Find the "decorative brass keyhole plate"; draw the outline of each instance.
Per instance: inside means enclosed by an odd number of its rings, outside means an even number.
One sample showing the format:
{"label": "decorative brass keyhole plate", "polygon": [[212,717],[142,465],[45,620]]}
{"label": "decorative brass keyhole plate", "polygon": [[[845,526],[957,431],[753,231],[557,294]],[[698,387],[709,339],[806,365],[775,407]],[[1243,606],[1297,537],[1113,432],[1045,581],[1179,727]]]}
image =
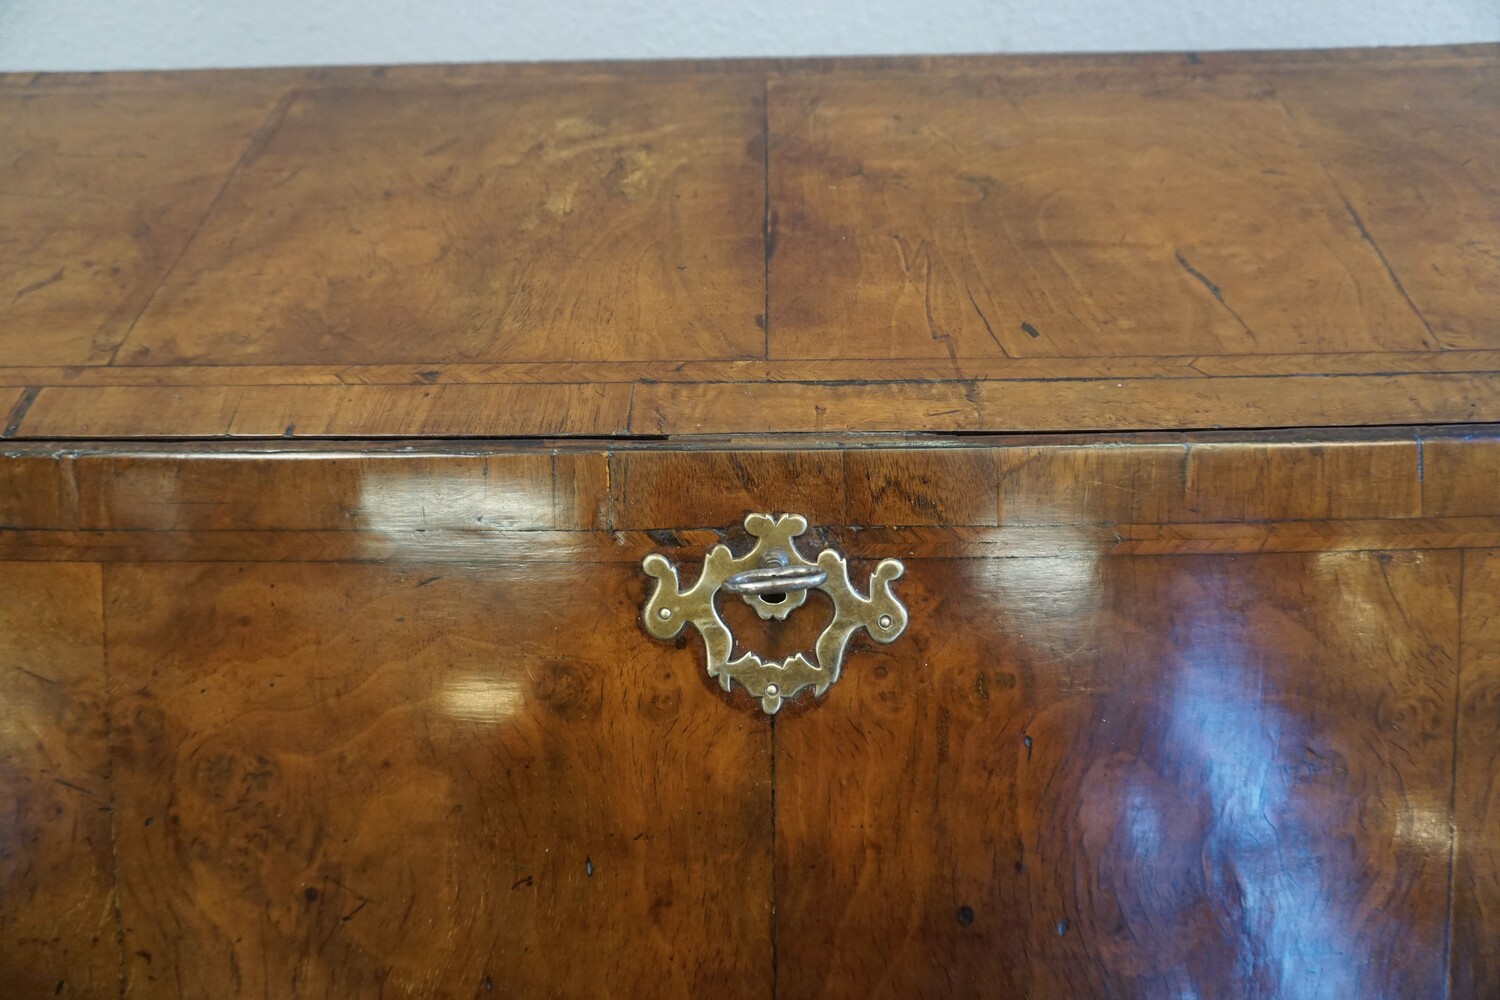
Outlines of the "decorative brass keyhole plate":
{"label": "decorative brass keyhole plate", "polygon": [[[690,623],[700,632],[707,651],[707,671],[727,693],[735,680],[760,701],[765,713],[776,713],[784,700],[811,686],[819,697],[839,678],[848,641],[862,627],[878,642],[889,643],[902,633],[908,621],[907,610],[891,591],[890,584],[904,573],[904,565],[895,559],[883,559],[872,572],[867,599],[850,584],[846,559],[831,549],[823,549],[813,562],[799,554],[793,540],[807,530],[807,520],[799,515],[772,516],[757,513],[746,516],[745,529],[758,540],[749,553],[736,558],[725,545],[715,545],[707,554],[698,580],[686,592],[681,589],[676,567],[660,554],[650,554],[642,561],[645,572],[657,581],[643,611],[644,626],[654,638],[672,640]],[[731,632],[719,616],[714,602],[721,587],[739,595],[761,618],[783,620],[806,601],[807,589],[819,589],[829,596],[834,608],[833,618],[815,644],[816,663],[799,652],[780,662],[766,661],[751,651],[730,662],[734,644]],[[785,597],[777,603],[764,598],[779,594]]]}

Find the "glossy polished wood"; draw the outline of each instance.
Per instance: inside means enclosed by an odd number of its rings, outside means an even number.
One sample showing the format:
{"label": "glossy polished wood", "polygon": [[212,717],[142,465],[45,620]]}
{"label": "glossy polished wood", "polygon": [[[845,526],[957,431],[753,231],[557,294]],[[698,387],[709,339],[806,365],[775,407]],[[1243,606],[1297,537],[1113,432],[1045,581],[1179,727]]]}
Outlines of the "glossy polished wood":
{"label": "glossy polished wood", "polygon": [[[420,67],[0,77],[0,138],[17,149],[0,174],[0,994],[98,997],[823,996],[1474,998],[1500,996],[1500,808],[1494,782],[1500,586],[1500,279],[1493,243],[1500,48],[1393,51]],[[860,572],[895,556],[912,622],[894,646],[855,639],[841,683],[770,718],[704,676],[698,639],[656,643],[638,623],[650,552],[692,567],[757,509],[807,515],[807,551],[832,545]],[[823,622],[819,599],[784,623],[720,602],[743,648],[778,657],[810,646]]]}
{"label": "glossy polished wood", "polygon": [[7,996],[112,998],[118,995],[119,947],[117,937],[112,819],[113,789],[108,753],[109,720],[105,704],[105,671],[99,566],[84,564],[51,565],[7,563],[0,567],[0,870],[0,967]]}
{"label": "glossy polished wood", "polygon": [[1053,558],[910,564],[902,583],[919,627],[907,649],[870,650],[824,704],[784,709],[776,724],[779,987],[785,996],[1278,997],[1437,997],[1444,991],[1459,573],[1458,553],[1339,554],[1203,558]]}
{"label": "glossy polished wood", "polygon": [[1177,528],[1214,524],[1249,533],[1262,523],[1392,521],[1390,528],[1442,519],[1457,523],[1500,515],[1500,432],[1491,426],[1288,432],[969,438],[952,440],[764,438],[731,446],[721,442],[516,443],[468,442],[172,445],[11,443],[0,451],[0,527],[28,531],[472,531],[482,538],[510,532],[683,529],[687,534],[735,522],[759,506],[805,510],[818,523],[862,528],[1041,527],[1059,525]]}
{"label": "glossy polished wood", "polygon": [[1450,964],[1454,997],[1486,997],[1500,992],[1500,779],[1497,750],[1500,746],[1500,548],[1465,553],[1463,588],[1463,624],[1456,748],[1455,811],[1455,857],[1452,898]]}
{"label": "glossy polished wood", "polygon": [[[0,654],[10,706],[0,965],[64,995],[125,995],[458,996],[512,993],[766,996],[1233,996],[1488,997],[1500,983],[1488,942],[1497,909],[1489,646],[1499,573],[1500,494],[1488,488],[1494,467],[1464,452],[1494,446],[1491,429],[1282,436],[1166,435],[1118,440],[740,449],[432,444],[419,449],[12,445],[0,465]],[[808,510],[814,538],[862,561],[899,555],[912,625],[896,646],[854,645],[844,679],[822,701],[796,701],[771,722],[703,677],[695,640],[659,645],[638,627],[646,552],[694,562],[756,501]],[[765,624],[725,607],[747,646],[776,654],[811,642],[818,615]]]}
{"label": "glossy polished wood", "polygon": [[1500,280],[1492,244],[1498,50],[1476,47],[1308,54],[661,63],[20,76],[0,79],[0,136],[23,151],[0,180],[0,386],[25,390],[26,406],[0,433],[18,439],[414,436],[597,437],[795,432],[997,432],[1325,426],[1500,421],[1500,344],[1493,335]]}
{"label": "glossy polished wood", "polygon": [[[804,512],[817,523],[868,526],[1008,526],[1092,524],[1183,524],[1416,517],[1423,513],[1421,490],[1428,476],[1421,456],[1430,443],[1409,432],[1320,440],[1306,436],[1275,443],[1196,435],[1152,442],[1026,443],[934,448],[870,448],[838,452],[785,450],[741,451],[627,450],[611,456],[621,496],[616,523],[627,528],[658,528],[734,522],[759,502],[774,509]],[[1432,489],[1474,497],[1465,514],[1500,513],[1500,501],[1486,500],[1474,489],[1484,481],[1466,466],[1433,470]],[[1482,432],[1469,442],[1443,436],[1461,448],[1496,441],[1493,432]],[[699,495],[690,490],[706,476],[719,487]]]}
{"label": "glossy polished wood", "polygon": [[771,990],[769,733],[748,710],[722,712],[710,683],[631,626],[642,588],[631,568],[557,565],[520,571],[493,563],[477,567],[173,565],[109,567],[104,578],[113,712],[122,720],[113,743],[126,987],[131,995],[413,996],[556,995],[764,996]]}
{"label": "glossy polished wood", "polygon": [[427,443],[421,446],[222,446],[187,452],[108,443],[68,447],[12,444],[0,465],[0,558],[30,560],[172,561],[507,560],[521,562],[631,563],[661,546],[690,548],[710,544],[721,530],[697,525],[733,525],[758,506],[806,512],[816,525],[858,527],[840,543],[849,555],[960,558],[1051,554],[1085,547],[1101,555],[1342,551],[1482,547],[1500,544],[1500,494],[1490,453],[1500,446],[1491,428],[1280,435],[1159,435],[1154,437],[973,440],[939,446],[843,447],[768,440],[754,451],[625,442],[607,452],[576,444],[541,447]]}

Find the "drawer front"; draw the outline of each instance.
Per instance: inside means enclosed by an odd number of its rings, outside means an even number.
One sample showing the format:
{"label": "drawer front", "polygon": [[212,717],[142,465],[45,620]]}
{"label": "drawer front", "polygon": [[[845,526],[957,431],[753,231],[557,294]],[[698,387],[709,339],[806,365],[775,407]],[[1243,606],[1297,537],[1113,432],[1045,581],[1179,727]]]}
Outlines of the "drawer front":
{"label": "drawer front", "polygon": [[[117,996],[152,996],[1086,996],[1431,997],[1492,995],[1500,985],[1500,829],[1492,777],[1500,671],[1500,444],[1479,434],[1250,441],[1221,438],[978,442],[963,447],[723,451],[457,448],[377,453],[16,449],[0,463],[0,684],[9,714],[0,734],[0,964],[25,995]],[[697,632],[660,642],[640,621],[653,584],[641,561],[660,554],[691,581],[712,545],[748,553],[747,512],[804,514],[803,555],[836,549],[862,592],[880,559],[903,561],[892,590],[910,614],[904,634],[887,645],[856,632],[837,683],[765,712],[759,700],[707,677]],[[818,592],[781,622],[726,594],[717,605],[740,650],[778,658],[813,647],[830,607]]]}

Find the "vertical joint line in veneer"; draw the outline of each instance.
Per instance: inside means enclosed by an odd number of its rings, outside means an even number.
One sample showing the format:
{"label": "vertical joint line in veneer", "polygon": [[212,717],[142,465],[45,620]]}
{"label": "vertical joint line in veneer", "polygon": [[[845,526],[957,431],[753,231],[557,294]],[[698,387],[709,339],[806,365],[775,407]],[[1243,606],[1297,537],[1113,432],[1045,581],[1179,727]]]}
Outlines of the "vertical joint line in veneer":
{"label": "vertical joint line in veneer", "polygon": [[1457,784],[1459,772],[1460,732],[1462,705],[1462,684],[1464,669],[1464,637],[1467,621],[1465,602],[1465,581],[1467,570],[1467,550],[1460,548],[1458,572],[1458,634],[1456,646],[1452,728],[1452,743],[1450,795],[1448,814],[1449,840],[1447,909],[1444,933],[1444,1000],[1451,1000],[1454,985],[1452,936],[1456,897],[1456,864],[1457,830],[1456,818]]}
{"label": "vertical joint line in veneer", "polygon": [[[552,529],[559,530],[565,525],[571,528],[576,526],[576,513],[565,521],[560,517],[561,507],[559,500],[558,451],[554,446],[548,453],[550,494],[549,499],[550,513],[549,517]],[[484,487],[487,491],[490,472],[489,460],[486,456],[482,461],[482,477],[485,481]],[[573,509],[577,510],[575,490]]]}
{"label": "vertical joint line in veneer", "polygon": [[7,439],[14,437],[17,433],[27,413],[40,393],[41,387],[26,387],[9,412],[3,428],[0,432],[0,438]]}
{"label": "vertical joint line in veneer", "polygon": [[107,619],[107,598],[106,576],[110,568],[98,563],[99,575],[100,644],[101,653],[101,703],[105,740],[105,777],[108,795],[111,871],[111,898],[117,948],[117,975],[120,1000],[125,1000],[127,993],[127,983],[122,912],[120,898],[120,870],[118,846],[118,824],[116,786],[113,764],[113,719],[110,704],[111,700]]}
{"label": "vertical joint line in veneer", "polygon": [[606,530],[612,533],[616,530],[616,512],[614,467],[616,452],[612,449],[606,449],[604,453],[605,467],[605,502]]}
{"label": "vertical joint line in veneer", "polygon": [[291,88],[278,100],[227,174],[190,234],[164,271],[112,350],[106,366],[114,365],[119,354],[142,318],[199,235],[237,175],[265,146],[284,118],[291,105],[301,93],[297,88]]}
{"label": "vertical joint line in veneer", "polygon": [[772,968],[771,985],[771,1000],[777,1000],[779,968],[777,933],[778,882],[777,877],[778,848],[777,839],[778,829],[776,791],[776,717],[772,715],[769,721],[770,765],[769,769],[770,783],[771,853],[770,894],[770,948]]}
{"label": "vertical joint line in veneer", "polygon": [[[1419,516],[1428,517],[1428,508],[1425,481],[1425,447],[1423,434],[1419,431],[1414,436],[1416,452],[1417,508]],[[1460,616],[1463,611],[1460,607]]]}
{"label": "vertical joint line in veneer", "polygon": [[763,340],[763,355],[766,360],[770,360],[770,266],[774,247],[771,218],[770,165],[770,124],[769,119],[770,97],[769,89],[770,73],[763,76],[763,275],[763,307],[762,318]]}

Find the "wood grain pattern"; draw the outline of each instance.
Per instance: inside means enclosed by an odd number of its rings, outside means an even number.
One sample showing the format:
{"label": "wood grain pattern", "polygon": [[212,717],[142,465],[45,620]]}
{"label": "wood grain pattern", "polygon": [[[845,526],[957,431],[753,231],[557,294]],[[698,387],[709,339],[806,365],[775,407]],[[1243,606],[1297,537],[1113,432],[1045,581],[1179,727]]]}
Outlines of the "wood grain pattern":
{"label": "wood grain pattern", "polygon": [[1311,443],[1190,442],[1107,449],[1085,446],[1037,446],[1000,450],[1000,524],[1067,524],[1235,522],[1415,517],[1420,512],[1419,447],[1414,440]]}
{"label": "wood grain pattern", "polygon": [[631,387],[619,385],[544,385],[289,387],[42,389],[29,411],[16,438],[245,437],[441,437],[448,436],[533,437],[564,436],[606,437],[626,432],[629,423]]}
{"label": "wood grain pattern", "polygon": [[762,154],[753,148],[763,120],[762,89],[754,80],[575,81],[560,76],[540,82],[402,91],[397,99],[376,89],[326,89],[300,94],[266,144],[243,165],[180,265],[166,281],[121,351],[122,363],[619,359],[753,357],[762,352]]}
{"label": "wood grain pattern", "polygon": [[[638,565],[651,552],[670,552],[695,562],[708,547],[737,533],[720,528],[591,532],[405,530],[105,531],[0,529],[0,560],[65,562],[394,563],[408,562],[468,564],[499,559],[516,566],[565,563]],[[1355,552],[1459,549],[1500,547],[1500,517],[1184,524],[1034,525],[1014,527],[880,527],[848,532],[817,530],[806,543],[811,548],[830,543],[851,559],[877,560],[893,555],[914,559],[1042,558],[1065,552],[1087,552],[1099,556]]]}
{"label": "wood grain pattern", "polygon": [[1001,511],[997,502],[1002,465],[1008,457],[1008,450],[981,448],[953,451],[915,448],[848,451],[842,455],[843,476],[846,495],[846,515],[842,522],[863,525],[999,525]]}
{"label": "wood grain pattern", "polygon": [[1394,417],[1418,423],[1447,424],[1500,422],[1500,379],[1486,374],[1425,373],[1383,376],[1362,376],[982,382],[840,383],[658,383],[298,386],[42,388],[13,437],[20,440],[156,437],[211,438],[549,437],[678,436],[779,433],[1106,431],[1385,425]]}
{"label": "wood grain pattern", "polygon": [[[308,69],[0,76],[0,561],[0,993],[22,996],[383,997],[536,996],[1486,998],[1500,992],[1500,803],[1494,781],[1500,684],[1500,258],[1495,251],[1500,45],[1419,50]],[[703,675],[700,641],[655,642],[639,626],[649,552],[695,567],[755,509],[807,515],[806,551],[837,547],[859,580],[875,559],[902,558],[909,631],[891,647],[855,639],[840,685],[769,720]],[[821,616],[767,622],[723,600],[741,647],[779,657],[812,644]]]}
{"label": "wood grain pattern", "polygon": [[126,983],[130,995],[430,996],[541,995],[764,996],[770,991],[770,836],[768,730],[752,713],[717,704],[716,689],[684,659],[630,627],[644,589],[632,567],[521,570],[493,563],[472,567],[238,566],[109,567],[106,578],[113,711],[120,720],[114,745]]}
{"label": "wood grain pattern", "polygon": [[1273,91],[1257,78],[1226,74],[1209,80],[1127,75],[1051,81],[980,76],[794,74],[771,83],[772,197],[779,223],[770,280],[776,303],[769,347],[774,357],[850,357],[1219,354],[1330,350],[1412,350],[1438,347],[1355,224],[1321,166],[1305,153]]}
{"label": "wood grain pattern", "polygon": [[915,612],[906,645],[859,652],[833,695],[819,705],[785,708],[777,726],[778,988],[783,996],[861,997],[1324,996],[1433,997],[1443,992],[1458,599],[1458,554],[1408,553],[1189,559],[1051,559],[909,564],[902,591]]}
{"label": "wood grain pattern", "polygon": [[[1370,441],[1257,443],[1201,441],[1060,446],[1033,445],[925,448],[919,446],[841,451],[627,451],[611,457],[622,490],[614,524],[620,528],[651,529],[733,524],[754,510],[798,511],[817,524],[976,526],[1229,522],[1411,518],[1421,515],[1418,442],[1390,438]],[[691,489],[706,477],[717,486],[704,492]],[[1458,491],[1470,486],[1466,478],[1458,478]]]}
{"label": "wood grain pattern", "polygon": [[112,807],[104,698],[105,671],[99,566],[6,563],[0,566],[0,703],[5,706],[0,728],[0,969],[7,995],[18,997],[117,997],[120,958],[115,917]]}
{"label": "wood grain pattern", "polygon": [[17,388],[0,388],[0,438],[9,438],[17,431],[28,407],[30,400],[34,398],[35,389]]}
{"label": "wood grain pattern", "polygon": [[1465,553],[1463,588],[1463,628],[1455,760],[1455,835],[1450,952],[1451,989],[1453,997],[1480,998],[1500,993],[1500,847],[1500,759],[1496,759],[1500,741],[1500,579],[1500,549]]}
{"label": "wood grain pattern", "polygon": [[183,459],[160,457],[104,458],[82,462],[78,470],[79,527],[88,531],[251,531],[255,530],[408,532],[446,529],[472,532],[602,529],[607,508],[605,457],[599,453],[559,456],[543,451],[475,456],[288,456],[282,460],[257,461],[235,456]]}
{"label": "wood grain pattern", "polygon": [[801,512],[814,524],[838,524],[848,522],[843,470],[844,455],[838,451],[776,451],[695,453],[690,459],[682,452],[624,452],[611,456],[613,479],[620,484],[614,524],[618,528],[641,529],[737,525],[750,511]]}
{"label": "wood grain pattern", "polygon": [[1260,448],[1245,444],[1191,446],[1188,451],[1184,488],[1187,510],[1184,520],[1237,521],[1309,519],[1353,519],[1369,517],[1409,517],[1418,515],[1422,508],[1418,444],[1410,441],[1303,446],[1281,443]]}
{"label": "wood grain pattern", "polygon": [[1453,523],[1500,516],[1494,457],[1500,440],[1493,428],[1131,436],[1095,439],[998,438],[936,444],[924,440],[792,448],[770,443],[754,448],[705,443],[688,449],[665,443],[622,442],[610,449],[578,444],[459,442],[353,449],[335,442],[321,446],[253,444],[212,446],[12,443],[0,462],[0,527],[24,531],[338,531],[401,534],[425,531],[493,535],[514,532],[705,530],[736,524],[751,510],[800,511],[821,526],[953,528],[979,526],[1250,524],[1256,522],[1445,519]]}
{"label": "wood grain pattern", "polygon": [[237,162],[282,95],[279,88],[206,85],[172,88],[149,94],[107,91],[90,93],[0,92],[0,148],[8,151],[0,168],[0,364],[107,364],[132,325],[188,243]]}
{"label": "wood grain pattern", "polygon": [[60,530],[77,529],[80,525],[76,479],[72,455],[51,454],[0,454],[0,526],[25,529]]}
{"label": "wood grain pattern", "polygon": [[1436,339],[1446,347],[1493,347],[1500,339],[1493,305],[1500,297],[1500,182],[1487,166],[1500,160],[1500,67],[1483,65],[1424,73],[1396,70],[1363,78],[1341,73],[1310,77],[1303,75],[1276,81],[1276,91],[1308,140],[1308,147],[1328,169],[1362,229],[1382,256]]}
{"label": "wood grain pattern", "polygon": [[1500,512],[1500,437],[1492,433],[1478,433],[1456,437],[1445,437],[1423,442],[1423,508],[1426,513],[1434,515],[1484,515]]}
{"label": "wood grain pattern", "polygon": [[[81,672],[73,719],[33,712],[47,747],[93,746],[108,814],[31,812],[39,832],[1,883],[0,929],[51,921],[56,894],[16,905],[25,878],[95,878],[67,824],[115,820],[127,995],[449,996],[496,993],[809,996],[1441,996],[1444,981],[1485,983],[1492,871],[1485,610],[1497,583],[1459,549],[1500,545],[1500,516],[1427,516],[1418,486],[1461,498],[1479,464],[1417,455],[1490,443],[1492,431],[1163,436],[1083,444],[712,449],[638,443],[615,450],[452,443],[364,452],[344,446],[9,445],[11,527],[0,529],[0,609],[0,662],[66,637]],[[698,644],[656,644],[638,629],[642,556],[661,551],[688,565],[726,537],[745,503],[818,507],[809,548],[832,543],[856,562],[899,555],[912,626],[897,646],[855,645],[844,679],[825,699],[784,708],[773,733],[765,718],[703,677]],[[775,654],[811,641],[818,616],[767,624],[727,609],[745,643]],[[98,947],[98,967],[118,972],[111,908],[100,941],[83,936],[71,907],[55,948]],[[98,566],[102,562],[110,726],[103,728]],[[22,774],[46,776],[28,737],[11,751]],[[1458,832],[1448,951],[1450,821]]]}
{"label": "wood grain pattern", "polygon": [[[1500,295],[1493,244],[1495,102],[1500,48],[1480,46],[1418,50],[1175,56],[1013,57],[318,69],[169,74],[27,75],[0,84],[0,134],[24,152],[0,177],[0,226],[12,290],[0,293],[0,386],[41,390],[13,437],[599,436],[912,431],[921,432],[1319,426],[1500,420],[1500,348],[1493,331]],[[471,387],[448,412],[422,394],[442,385]],[[602,382],[621,388],[602,409],[576,395]]]}
{"label": "wood grain pattern", "polygon": [[[1345,426],[1386,425],[1394,414],[1415,423],[1443,424],[1500,421],[1500,378],[1436,374],[1391,376],[1220,378],[1196,380],[1118,379],[1081,381],[943,382],[876,384],[758,383],[752,384],[647,384],[636,387],[628,425],[634,434],[700,435],[762,433],[974,432],[1069,431]],[[25,430],[42,437],[29,423]]]}
{"label": "wood grain pattern", "polygon": [[1353,374],[1382,375],[1430,372],[1466,372],[1481,376],[1500,372],[1500,351],[1457,350],[1438,352],[1344,352],[1313,354],[1148,357],[892,359],[875,366],[864,360],[609,361],[559,361],[490,363],[153,365],[61,366],[32,365],[0,367],[0,386],[40,387],[171,386],[419,385],[511,383],[648,382],[860,382],[879,383],[956,380],[989,381],[1068,380],[1118,378],[1199,379],[1220,376],[1319,375]]}

